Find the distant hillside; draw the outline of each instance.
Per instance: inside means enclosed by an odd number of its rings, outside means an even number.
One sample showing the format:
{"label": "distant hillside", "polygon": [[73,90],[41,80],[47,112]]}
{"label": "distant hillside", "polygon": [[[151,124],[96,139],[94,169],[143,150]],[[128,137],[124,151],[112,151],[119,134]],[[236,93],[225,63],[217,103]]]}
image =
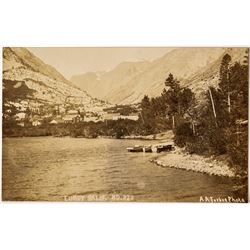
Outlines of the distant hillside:
{"label": "distant hillside", "polygon": [[11,101],[17,102],[25,98],[37,102],[63,104],[68,97],[71,96],[71,100],[77,102],[81,101],[83,103],[88,104],[93,103],[93,98],[84,91],[79,89],[61,75],[56,69],[51,66],[46,64],[33,54],[27,48],[21,48],[13,47],[11,48],[7,47],[3,49],[3,91],[5,99],[11,99]]}
{"label": "distant hillside", "polygon": [[146,94],[151,97],[159,95],[162,91],[164,87],[164,82],[169,73],[171,73],[186,85],[190,86],[195,91],[202,91],[205,86],[204,80],[210,75],[217,75],[221,58],[227,52],[231,53],[234,60],[238,60],[244,53],[245,49],[241,49],[235,48],[231,49],[221,48],[180,48],[171,51],[162,57],[152,62],[129,62],[119,65],[111,71],[100,75],[93,73],[89,73],[79,76],[74,76],[71,80],[81,88],[88,91],[94,96],[108,101],[115,104],[127,104],[139,102],[143,97]]}
{"label": "distant hillside", "polygon": [[183,85],[188,87],[191,88],[198,98],[202,98],[202,94],[204,90],[206,90],[209,86],[218,87],[219,77],[219,72],[222,59],[224,55],[224,54],[229,53],[232,58],[231,64],[235,63],[236,61],[241,62],[243,61],[245,54],[245,48],[229,48],[224,50],[223,54],[215,61],[207,66],[196,72],[196,74],[187,79],[182,82]]}
{"label": "distant hillside", "polygon": [[4,71],[11,69],[14,65],[14,69],[15,68],[19,66],[25,66],[30,69],[36,72],[39,72],[56,80],[69,83],[70,85],[70,82],[64,78],[64,76],[59,73],[56,69],[49,65],[45,63],[29,51],[28,49],[24,48],[12,47],[14,48],[7,47],[3,49],[3,58],[5,59],[4,66]]}
{"label": "distant hillside", "polygon": [[109,96],[113,89],[118,89],[124,85],[135,77],[147,70],[151,63],[147,61],[141,62],[124,62],[115,67],[114,69],[108,72],[90,72],[80,75],[73,76],[70,80],[77,86],[82,89],[87,91],[90,94],[95,97],[108,100]]}

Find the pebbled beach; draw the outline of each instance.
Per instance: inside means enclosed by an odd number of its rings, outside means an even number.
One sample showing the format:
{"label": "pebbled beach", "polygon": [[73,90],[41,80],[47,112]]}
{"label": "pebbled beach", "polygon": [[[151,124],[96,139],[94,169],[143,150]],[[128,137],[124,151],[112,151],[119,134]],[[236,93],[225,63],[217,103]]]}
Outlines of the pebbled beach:
{"label": "pebbled beach", "polygon": [[162,167],[169,167],[191,171],[203,173],[211,175],[223,176],[232,177],[236,177],[234,172],[230,169],[228,164],[224,161],[220,161],[212,157],[207,157],[201,156],[194,154],[188,154],[179,148],[176,148],[175,151],[172,151],[159,156],[152,160],[151,161],[158,165]]}

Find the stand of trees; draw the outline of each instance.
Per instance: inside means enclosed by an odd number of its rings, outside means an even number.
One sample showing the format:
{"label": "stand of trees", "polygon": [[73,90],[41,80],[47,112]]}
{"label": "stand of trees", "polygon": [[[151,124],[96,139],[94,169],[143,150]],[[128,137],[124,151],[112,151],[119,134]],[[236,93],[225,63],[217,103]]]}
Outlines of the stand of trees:
{"label": "stand of trees", "polygon": [[[242,173],[247,171],[248,133],[248,55],[247,53],[243,64],[238,62],[231,64],[231,58],[227,53],[222,60],[220,68],[220,77],[218,89],[208,86],[206,93],[206,103],[197,107],[193,93],[188,89],[181,89],[171,74],[167,79],[165,84],[171,88],[167,91],[163,91],[165,95],[168,96],[167,101],[168,112],[173,117],[173,129],[175,136],[175,143],[181,147],[185,147],[191,153],[195,153],[213,155],[220,155],[225,154],[237,172]],[[178,123],[175,121],[178,116]]]}
{"label": "stand of trees", "polygon": [[157,133],[169,129],[174,130],[174,140],[177,145],[181,147],[185,147],[188,152],[209,155],[223,155],[231,162],[231,166],[234,167],[236,172],[241,173],[246,173],[247,169],[248,139],[248,49],[243,63],[236,62],[231,64],[231,56],[226,53],[222,59],[219,72],[220,76],[219,81],[218,88],[211,87],[208,81],[205,93],[205,101],[198,104],[194,94],[191,89],[182,87],[177,79],[170,73],[165,82],[165,88],[160,96],[149,99],[148,95],[143,98],[141,103],[140,132],[144,134]]}
{"label": "stand of trees", "polygon": [[[179,132],[179,137],[175,137],[178,144],[184,146],[185,136],[186,132],[188,136],[191,133],[195,133],[194,119],[196,114],[195,108],[196,102],[194,94],[189,88],[182,88],[178,80],[174,78],[173,74],[169,74],[168,78],[166,79],[165,83],[166,89],[165,87],[161,95],[161,96],[149,99],[147,95],[142,99],[141,106],[141,115],[139,120],[141,125],[141,131],[145,134],[159,133],[170,128],[178,134]],[[192,125],[189,129],[189,122]]]}

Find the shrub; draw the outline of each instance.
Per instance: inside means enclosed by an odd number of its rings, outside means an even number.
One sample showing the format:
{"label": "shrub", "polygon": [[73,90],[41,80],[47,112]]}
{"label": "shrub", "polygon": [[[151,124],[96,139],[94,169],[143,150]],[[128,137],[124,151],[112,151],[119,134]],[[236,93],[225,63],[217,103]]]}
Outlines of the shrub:
{"label": "shrub", "polygon": [[191,128],[189,123],[181,123],[180,126],[179,124],[175,130],[174,142],[180,147],[184,147],[188,141],[191,141],[193,136],[193,132]]}

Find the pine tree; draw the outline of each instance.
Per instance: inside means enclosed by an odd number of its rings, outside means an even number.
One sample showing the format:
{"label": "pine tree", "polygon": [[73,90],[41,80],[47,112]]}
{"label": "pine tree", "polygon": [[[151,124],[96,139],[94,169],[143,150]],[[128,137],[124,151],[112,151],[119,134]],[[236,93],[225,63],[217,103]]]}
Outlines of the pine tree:
{"label": "pine tree", "polygon": [[168,114],[173,117],[172,118],[172,128],[174,129],[176,125],[176,116],[181,117],[185,116],[184,115],[190,107],[195,98],[193,92],[188,88],[181,88],[179,81],[175,79],[171,72],[165,82],[165,86],[168,87],[168,90],[164,91],[163,94],[165,96],[167,104],[168,110]]}
{"label": "pine tree", "polygon": [[180,109],[180,105],[179,98],[181,88],[180,87],[179,82],[175,79],[174,78],[171,72],[165,82],[165,86],[169,88],[166,93],[166,97],[168,109],[168,113],[171,117],[172,115],[172,127],[174,130],[176,121],[175,120],[175,116],[179,113]]}
{"label": "pine tree", "polygon": [[243,61],[243,65],[244,65],[248,67],[249,61],[249,49],[247,48],[245,52],[244,60]]}
{"label": "pine tree", "polygon": [[230,118],[234,120],[237,119],[248,119],[248,66],[246,65],[241,65],[241,64],[237,62],[230,68],[229,77],[231,85],[231,100],[233,105],[232,106],[232,118]]}
{"label": "pine tree", "polygon": [[142,116],[140,116],[143,126],[143,127],[145,130],[146,134],[150,134],[154,133],[156,125],[155,122],[155,114],[153,111],[151,103],[149,97],[146,95],[145,95],[141,102],[141,110],[142,108],[140,115]]}
{"label": "pine tree", "polygon": [[229,66],[231,61],[231,57],[229,54],[225,54],[222,60],[220,68],[220,79],[219,86],[226,100],[228,111],[229,115],[231,112],[231,89],[229,77]]}

